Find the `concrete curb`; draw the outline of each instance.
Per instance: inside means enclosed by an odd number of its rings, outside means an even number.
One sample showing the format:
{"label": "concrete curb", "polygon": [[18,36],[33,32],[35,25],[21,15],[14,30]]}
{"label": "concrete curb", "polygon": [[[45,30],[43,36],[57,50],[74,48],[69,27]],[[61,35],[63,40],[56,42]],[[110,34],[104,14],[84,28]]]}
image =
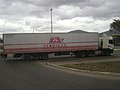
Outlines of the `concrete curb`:
{"label": "concrete curb", "polygon": [[64,69],[69,70],[70,70],[78,72],[88,73],[93,74],[106,75],[110,75],[120,77],[120,73],[119,73],[105,72],[93,71],[87,70],[83,70],[72,68],[65,67],[54,64],[48,63],[45,64],[53,67]]}

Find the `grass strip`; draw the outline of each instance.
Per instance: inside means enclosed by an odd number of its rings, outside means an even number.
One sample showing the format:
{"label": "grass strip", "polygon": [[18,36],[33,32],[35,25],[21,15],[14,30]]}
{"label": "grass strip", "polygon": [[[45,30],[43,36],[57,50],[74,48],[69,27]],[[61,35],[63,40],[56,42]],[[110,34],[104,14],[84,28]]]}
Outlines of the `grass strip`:
{"label": "grass strip", "polygon": [[62,66],[72,68],[83,70],[97,71],[104,72],[109,72],[120,73],[120,61],[112,61],[110,62],[100,62],[88,63],[84,63],[74,64],[70,64],[60,65]]}

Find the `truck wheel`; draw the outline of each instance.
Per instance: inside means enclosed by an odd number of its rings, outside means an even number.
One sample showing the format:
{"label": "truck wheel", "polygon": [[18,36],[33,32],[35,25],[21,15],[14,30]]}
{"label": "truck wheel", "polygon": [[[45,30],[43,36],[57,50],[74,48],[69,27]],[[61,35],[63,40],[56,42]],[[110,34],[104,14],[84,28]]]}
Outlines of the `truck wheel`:
{"label": "truck wheel", "polygon": [[78,51],[80,52],[75,52],[75,56],[78,58],[83,57],[85,57],[85,52],[83,51]]}
{"label": "truck wheel", "polygon": [[40,59],[40,55],[38,54],[32,54],[32,60],[39,60]]}
{"label": "truck wheel", "polygon": [[85,51],[81,51],[80,53],[80,57],[85,57],[86,56],[86,52]]}
{"label": "truck wheel", "polygon": [[94,57],[95,56],[95,52],[93,51],[90,52],[90,57]]}
{"label": "truck wheel", "polygon": [[74,53],[76,58],[80,58],[81,56],[79,51]]}
{"label": "truck wheel", "polygon": [[85,57],[89,57],[90,56],[90,52],[88,51],[85,52]]}
{"label": "truck wheel", "polygon": [[48,54],[42,54],[41,57],[42,60],[47,60],[48,58]]}
{"label": "truck wheel", "polygon": [[78,58],[80,57],[78,53],[75,53],[75,57]]}
{"label": "truck wheel", "polygon": [[2,56],[5,60],[7,58],[7,54],[3,54]]}
{"label": "truck wheel", "polygon": [[110,56],[111,52],[110,54],[110,51],[106,51],[106,56]]}
{"label": "truck wheel", "polygon": [[31,55],[29,54],[23,54],[22,57],[22,59],[27,60],[31,60]]}
{"label": "truck wheel", "polygon": [[102,56],[110,56],[111,52],[110,54],[110,50],[103,50],[101,53]]}

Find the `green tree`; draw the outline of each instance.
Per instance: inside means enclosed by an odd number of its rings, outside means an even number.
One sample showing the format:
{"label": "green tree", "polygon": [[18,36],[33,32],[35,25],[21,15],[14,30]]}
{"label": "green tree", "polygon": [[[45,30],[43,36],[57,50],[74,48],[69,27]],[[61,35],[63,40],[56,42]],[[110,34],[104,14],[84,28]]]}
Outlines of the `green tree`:
{"label": "green tree", "polygon": [[120,19],[113,19],[113,21],[114,22],[110,23],[110,29],[111,33],[114,38],[113,41],[114,39],[114,45],[119,46],[120,46]]}
{"label": "green tree", "polygon": [[120,19],[113,19],[113,21],[110,25],[110,30],[113,31],[119,31],[120,33]]}

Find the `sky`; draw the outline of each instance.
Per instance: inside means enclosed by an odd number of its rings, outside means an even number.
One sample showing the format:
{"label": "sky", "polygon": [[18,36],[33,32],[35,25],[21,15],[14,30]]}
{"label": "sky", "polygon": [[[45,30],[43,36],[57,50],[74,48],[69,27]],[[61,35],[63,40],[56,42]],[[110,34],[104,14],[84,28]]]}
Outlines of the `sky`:
{"label": "sky", "polygon": [[2,37],[2,34],[5,33],[50,33],[51,31],[50,25],[51,23],[51,7],[52,9],[52,15],[53,27],[53,31],[54,33],[63,32],[68,32],[74,30],[82,30],[90,32],[103,32],[109,30],[110,27],[109,26],[113,19],[119,19],[120,15],[120,0],[0,0],[0,37]]}

